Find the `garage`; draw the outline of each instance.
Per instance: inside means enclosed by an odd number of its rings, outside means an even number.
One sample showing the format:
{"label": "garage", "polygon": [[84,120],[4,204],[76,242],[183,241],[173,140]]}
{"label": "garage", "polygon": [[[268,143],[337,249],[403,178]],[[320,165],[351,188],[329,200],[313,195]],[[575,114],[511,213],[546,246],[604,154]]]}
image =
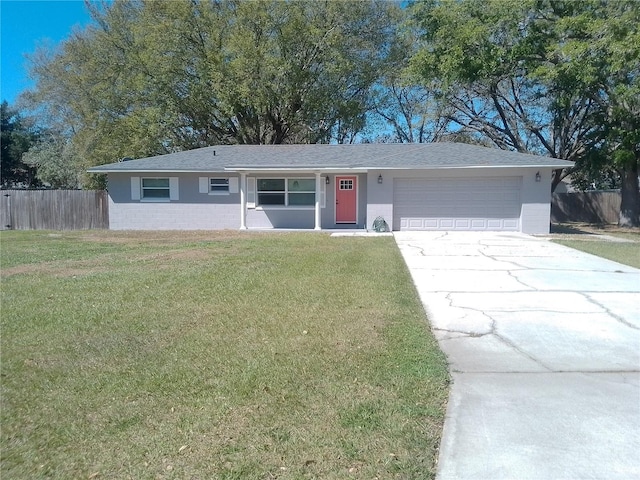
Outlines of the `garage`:
{"label": "garage", "polygon": [[521,194],[522,177],[513,176],[509,177],[443,178],[395,178],[394,183],[394,206],[393,225],[396,230],[513,231],[520,231]]}

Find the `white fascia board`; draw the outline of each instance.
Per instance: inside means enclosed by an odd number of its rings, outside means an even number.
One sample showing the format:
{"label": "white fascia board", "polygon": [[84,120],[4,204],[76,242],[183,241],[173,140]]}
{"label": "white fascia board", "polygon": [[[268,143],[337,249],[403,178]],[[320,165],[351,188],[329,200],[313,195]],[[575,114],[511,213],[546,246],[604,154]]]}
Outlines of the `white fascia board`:
{"label": "white fascia board", "polygon": [[371,167],[364,171],[373,170],[378,171],[393,170],[397,171],[410,170],[448,170],[471,169],[511,169],[520,168],[543,169],[548,168],[552,169],[563,168],[568,168],[574,165],[573,164],[569,165],[565,164],[559,165],[555,164],[553,165],[447,165],[412,166],[410,167]]}
{"label": "white fascia board", "polygon": [[332,167],[226,167],[222,170],[199,169],[98,169],[91,168],[86,171],[92,173],[112,173],[135,174],[153,174],[157,173],[168,174],[184,173],[207,174],[231,172],[240,173],[299,173],[303,172],[310,173],[314,172],[325,173],[365,173],[372,170],[378,171],[385,170],[415,170],[468,169],[503,169],[524,168],[553,169],[573,167],[573,162],[566,161],[562,163],[544,164],[532,164],[520,165],[516,164],[506,165],[436,165],[402,166]]}
{"label": "white fascia board", "polygon": [[346,167],[278,167],[253,167],[249,168],[241,167],[227,167],[224,171],[243,173],[273,173],[275,174],[280,173],[284,174],[297,173],[365,173],[370,169],[359,167],[352,168]]}
{"label": "white fascia board", "polygon": [[91,168],[86,171],[90,173],[112,173],[135,174],[154,174],[158,173],[167,174],[183,173],[222,174],[226,172],[226,170],[198,169],[200,170],[186,169],[132,169],[128,170],[116,169],[102,169],[98,170]]}

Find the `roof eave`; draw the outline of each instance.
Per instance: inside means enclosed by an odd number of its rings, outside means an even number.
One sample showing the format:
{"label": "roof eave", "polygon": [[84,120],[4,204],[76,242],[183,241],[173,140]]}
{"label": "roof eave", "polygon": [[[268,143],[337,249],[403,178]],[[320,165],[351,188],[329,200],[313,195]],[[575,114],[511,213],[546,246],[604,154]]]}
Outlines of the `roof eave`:
{"label": "roof eave", "polygon": [[92,173],[210,173],[214,172],[223,173],[225,170],[215,169],[155,169],[149,168],[141,169],[143,168],[129,169],[103,169],[91,168],[86,171]]}
{"label": "roof eave", "polygon": [[365,173],[371,169],[366,167],[334,166],[321,167],[303,166],[297,167],[275,166],[266,167],[262,166],[248,166],[236,167],[225,167],[225,171],[240,173],[263,172],[271,172],[275,173],[280,172],[286,173],[291,172],[306,172],[329,173],[338,173],[342,172],[351,173]]}
{"label": "roof eave", "polygon": [[574,164],[568,162],[559,163],[533,164],[521,165],[517,164],[495,165],[474,164],[470,165],[426,165],[398,166],[380,165],[358,166],[326,166],[322,167],[314,166],[231,166],[220,169],[177,169],[155,168],[137,168],[131,169],[94,167],[86,171],[90,173],[137,173],[141,174],[156,173],[170,174],[185,173],[222,173],[227,172],[244,173],[257,172],[286,173],[290,172],[347,173],[365,173],[371,170],[415,170],[468,169],[493,169],[516,168],[537,168],[542,169],[549,168],[553,169],[562,168],[568,168]]}

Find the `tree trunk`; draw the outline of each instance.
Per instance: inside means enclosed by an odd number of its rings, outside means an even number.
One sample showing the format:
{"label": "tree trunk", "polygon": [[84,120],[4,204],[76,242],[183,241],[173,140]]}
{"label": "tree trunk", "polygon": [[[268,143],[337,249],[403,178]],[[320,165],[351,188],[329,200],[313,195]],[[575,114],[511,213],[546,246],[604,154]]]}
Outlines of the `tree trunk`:
{"label": "tree trunk", "polygon": [[640,227],[640,190],[638,176],[638,168],[639,160],[637,157],[634,162],[624,168],[621,174],[622,183],[621,188],[621,205],[618,225],[622,227]]}
{"label": "tree trunk", "polygon": [[562,176],[561,176],[563,169],[555,169],[553,172],[551,188],[551,193],[555,192],[556,188],[562,180]]}

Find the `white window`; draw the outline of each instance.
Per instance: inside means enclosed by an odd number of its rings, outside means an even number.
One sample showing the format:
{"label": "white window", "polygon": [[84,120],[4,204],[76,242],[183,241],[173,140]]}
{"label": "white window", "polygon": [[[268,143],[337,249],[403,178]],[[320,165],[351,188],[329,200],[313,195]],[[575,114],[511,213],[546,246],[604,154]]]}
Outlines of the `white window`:
{"label": "white window", "polygon": [[315,179],[311,178],[291,178],[287,179],[279,178],[262,178],[257,180],[257,193],[258,205],[271,206],[275,205],[282,206],[313,206],[315,203]]}
{"label": "white window", "polygon": [[212,193],[229,194],[229,178],[209,178],[209,192]]}
{"label": "white window", "polygon": [[169,178],[142,178],[142,199],[146,199],[159,200],[163,199],[170,200],[170,182]]}
{"label": "white window", "polygon": [[178,177],[131,177],[131,196],[132,200],[138,200],[150,202],[160,202],[177,201],[179,198],[179,181]]}
{"label": "white window", "polygon": [[239,193],[239,181],[238,177],[199,177],[199,193],[213,195],[226,195]]}

